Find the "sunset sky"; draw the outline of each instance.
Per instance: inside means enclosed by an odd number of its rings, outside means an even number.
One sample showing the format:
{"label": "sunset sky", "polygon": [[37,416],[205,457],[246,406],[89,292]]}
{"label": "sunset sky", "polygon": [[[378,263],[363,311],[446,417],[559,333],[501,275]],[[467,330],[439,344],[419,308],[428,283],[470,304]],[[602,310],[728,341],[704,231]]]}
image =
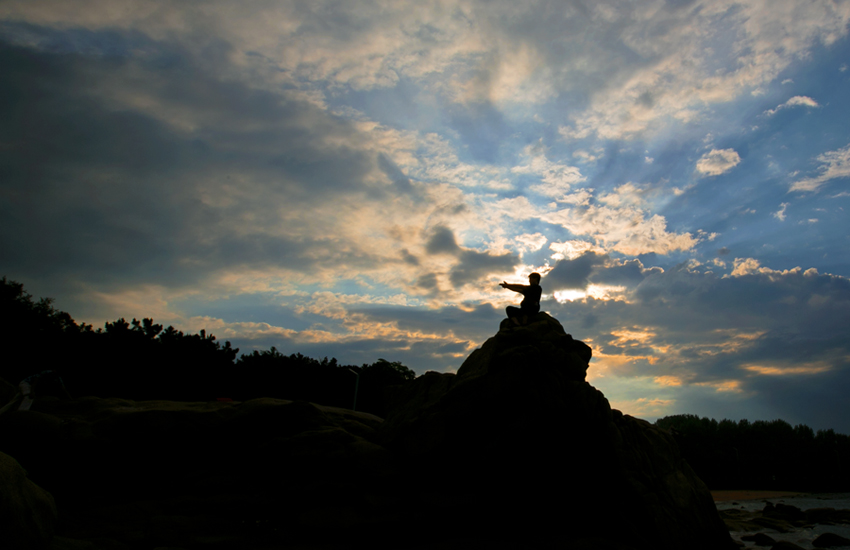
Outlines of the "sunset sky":
{"label": "sunset sky", "polygon": [[588,379],[620,411],[651,420],[672,414],[787,421],[850,432],[850,0],[656,1],[235,1],[1,0],[0,5],[0,275],[21,282],[32,295],[54,297],[56,307],[87,323],[147,317],[192,333],[203,328],[245,352],[270,348],[353,364],[398,360],[418,372],[456,370],[467,355],[497,331],[505,306],[519,301],[498,282],[524,283],[529,272],[543,272],[543,308],[594,349]]}

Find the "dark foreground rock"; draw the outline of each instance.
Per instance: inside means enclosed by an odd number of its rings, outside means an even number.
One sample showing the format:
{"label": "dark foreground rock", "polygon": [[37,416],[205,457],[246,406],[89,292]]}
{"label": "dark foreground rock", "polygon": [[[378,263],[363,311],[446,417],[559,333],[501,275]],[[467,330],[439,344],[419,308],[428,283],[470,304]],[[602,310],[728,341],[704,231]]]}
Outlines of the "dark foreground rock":
{"label": "dark foreground rock", "polygon": [[850,539],[833,533],[823,533],[814,540],[812,544],[818,548],[822,548],[843,547],[850,546]]}
{"label": "dark foreground rock", "polygon": [[709,491],[681,458],[672,436],[648,423],[611,410],[605,396],[585,381],[590,349],[568,336],[557,321],[541,312],[526,326],[516,327],[504,322],[500,332],[471,354],[455,375],[430,373],[416,379],[400,397],[403,404],[388,416],[381,429],[382,442],[412,464],[424,489],[430,486],[465,503],[463,514],[471,531],[498,533],[500,538],[542,545],[566,541],[583,533],[592,533],[616,544],[636,548],[725,548],[734,546],[715,508]]}
{"label": "dark foreground rock", "polygon": [[0,415],[0,450],[20,460],[34,481],[54,495],[60,516],[53,550],[157,548],[345,548],[367,545],[371,548],[547,548],[552,546],[595,549],[722,549],[734,546],[706,488],[681,458],[672,436],[645,422],[611,410],[604,395],[584,381],[591,349],[567,335],[557,321],[542,313],[524,327],[505,326],[467,359],[456,375],[427,373],[402,389],[395,409],[385,421],[371,415],[300,402],[260,398],[242,403],[135,402],[119,399],[38,400],[32,410]]}
{"label": "dark foreground rock", "polygon": [[0,536],[3,548],[13,548],[17,550],[42,550],[48,547],[54,532],[57,514],[53,497],[28,479],[26,471],[12,457],[0,452]]}

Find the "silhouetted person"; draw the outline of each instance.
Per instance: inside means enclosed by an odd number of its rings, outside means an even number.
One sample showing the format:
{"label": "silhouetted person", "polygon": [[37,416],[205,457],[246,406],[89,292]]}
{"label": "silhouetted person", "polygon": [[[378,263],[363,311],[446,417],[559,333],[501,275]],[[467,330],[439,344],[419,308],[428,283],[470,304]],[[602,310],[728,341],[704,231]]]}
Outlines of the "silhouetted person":
{"label": "silhouetted person", "polygon": [[501,287],[520,293],[524,296],[519,308],[512,306],[506,308],[507,315],[515,325],[525,324],[530,316],[539,312],[540,308],[540,300],[542,292],[542,288],[539,284],[541,278],[540,274],[535,272],[529,275],[529,285],[511,284],[504,282],[500,283]]}

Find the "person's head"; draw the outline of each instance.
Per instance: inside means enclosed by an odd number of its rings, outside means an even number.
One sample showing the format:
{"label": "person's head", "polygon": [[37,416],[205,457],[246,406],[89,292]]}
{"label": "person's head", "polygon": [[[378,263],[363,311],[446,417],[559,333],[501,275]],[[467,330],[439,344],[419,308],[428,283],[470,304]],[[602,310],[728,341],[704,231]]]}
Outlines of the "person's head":
{"label": "person's head", "polygon": [[539,285],[541,279],[541,275],[539,273],[533,272],[528,276],[529,280],[532,284],[536,284]]}

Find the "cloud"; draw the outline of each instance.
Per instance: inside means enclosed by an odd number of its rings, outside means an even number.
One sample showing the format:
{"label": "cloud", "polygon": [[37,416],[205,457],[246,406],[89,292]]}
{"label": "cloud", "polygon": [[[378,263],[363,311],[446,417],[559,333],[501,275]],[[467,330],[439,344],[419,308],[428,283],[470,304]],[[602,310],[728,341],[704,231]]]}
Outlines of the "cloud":
{"label": "cloud", "polygon": [[513,272],[515,267],[519,262],[519,257],[513,253],[493,254],[471,250],[464,250],[459,257],[460,261],[451,271],[450,280],[455,287],[459,288],[465,285],[472,285],[479,284],[481,278],[491,274],[502,275]]}
{"label": "cloud", "polygon": [[820,106],[814,99],[806,96],[794,96],[784,103],[773,109],[765,111],[764,114],[768,116],[772,116],[780,110],[797,106],[803,106],[811,108],[816,108]]}
{"label": "cloud", "polygon": [[445,253],[453,255],[459,254],[461,250],[456,241],[454,233],[452,230],[444,226],[437,226],[433,231],[426,244],[426,251],[430,254],[438,254]]}
{"label": "cloud", "polygon": [[515,239],[523,250],[531,252],[534,252],[541,249],[545,245],[548,240],[542,233],[535,233],[533,234],[524,234],[516,236]]}
{"label": "cloud", "polygon": [[690,250],[698,241],[690,233],[678,234],[667,231],[665,217],[655,214],[647,219],[647,213],[636,206],[617,208],[591,205],[583,208],[566,208],[544,214],[541,218],[550,223],[561,225],[576,235],[585,235],[593,237],[602,247],[628,255],[636,255],[650,253],[666,254],[678,250]]}
{"label": "cloud", "polygon": [[586,181],[587,178],[583,176],[578,168],[549,161],[546,157],[544,152],[539,145],[529,145],[523,150],[523,155],[526,159],[526,163],[512,168],[511,172],[515,174],[524,174],[535,175],[540,178],[541,183],[529,187],[530,190],[545,196],[560,200],[565,197],[573,185]]}
{"label": "cloud", "polygon": [[707,116],[712,104],[725,103],[752,92],[769,83],[802,54],[820,42],[830,44],[846,34],[850,8],[820,1],[805,8],[789,0],[777,2],[768,10],[758,3],[716,2],[696,10],[618,10],[617,15],[608,19],[612,25],[623,25],[622,43],[629,49],[629,68],[611,63],[600,67],[610,71],[609,85],[595,95],[587,109],[571,116],[572,121],[558,129],[566,140],[579,140],[594,136],[605,139],[631,139],[660,133],[674,121],[688,123]]}
{"label": "cloud", "polygon": [[554,267],[545,277],[545,285],[553,290],[576,289],[584,290],[588,286],[590,273],[593,271],[594,266],[602,264],[605,258],[592,252],[588,252],[572,260],[564,259],[557,262]]}
{"label": "cloud", "polygon": [[816,159],[822,164],[818,169],[819,175],[811,178],[806,178],[793,182],[790,187],[789,191],[817,192],[822,185],[829,181],[834,179],[850,177],[850,143],[846,147],[821,154]]}
{"label": "cloud", "polygon": [[786,217],[786,210],[790,203],[781,203],[778,211],[773,213],[772,216],[776,218],[781,221],[785,221]]}
{"label": "cloud", "polygon": [[704,155],[696,162],[696,171],[709,176],[717,176],[729,171],[740,163],[741,159],[738,153],[732,149],[713,149]]}
{"label": "cloud", "polygon": [[452,2],[436,4],[410,11],[404,3],[334,5],[278,3],[258,5],[235,14],[225,2],[210,2],[201,18],[193,7],[158,2],[117,13],[100,0],[78,3],[72,11],[60,1],[45,0],[37,3],[3,3],[0,19],[59,29],[110,30],[152,37],[153,41],[180,38],[186,50],[200,57],[217,48],[229,63],[229,70],[291,86],[308,94],[319,85],[333,89],[372,90],[392,87],[408,79],[460,104],[484,103],[498,105],[545,101],[566,91],[580,100],[570,123],[560,129],[568,137],[627,138],[662,128],[672,121],[692,121],[703,116],[713,103],[727,102],[767,84],[818,43],[831,44],[846,34],[850,11],[845,5],[818,0],[803,7],[793,0],[776,0],[768,10],[760,4],[722,0],[702,9],[658,9],[645,3],[626,8],[604,0],[587,9],[573,6],[547,12],[545,6],[521,11],[509,2]]}
{"label": "cloud", "polygon": [[[0,148],[0,156],[8,170],[2,192],[15,200],[3,205],[0,240],[5,266],[12,266],[19,277],[85,282],[128,287],[139,284],[178,288],[232,279],[237,273],[262,272],[278,286],[309,273],[315,282],[337,280],[342,271],[412,281],[416,276],[390,266],[416,270],[413,252],[436,193],[443,202],[453,194],[434,187],[419,193],[402,170],[407,136],[372,123],[341,118],[285,90],[267,91],[243,83],[224,80],[178,56],[163,68],[162,59],[112,59],[26,50],[4,46],[0,51],[6,71],[0,83],[5,98],[12,94],[25,100],[0,104],[4,121],[24,116],[25,123],[0,125],[0,140],[14,146]],[[45,166],[36,174],[26,166]]]}
{"label": "cloud", "polygon": [[734,268],[731,274],[732,277],[738,277],[753,274],[759,272],[760,265],[759,261],[753,258],[734,258]]}

